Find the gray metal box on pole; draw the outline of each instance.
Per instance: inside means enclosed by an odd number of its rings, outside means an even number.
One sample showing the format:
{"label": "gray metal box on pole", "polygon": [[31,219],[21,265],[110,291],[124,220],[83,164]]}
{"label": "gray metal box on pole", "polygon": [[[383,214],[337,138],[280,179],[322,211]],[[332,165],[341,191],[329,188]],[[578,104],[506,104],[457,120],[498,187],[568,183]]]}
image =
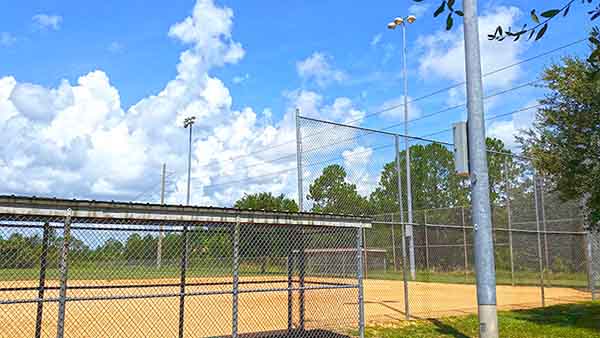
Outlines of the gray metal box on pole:
{"label": "gray metal box on pole", "polygon": [[453,131],[454,153],[455,170],[457,175],[462,176],[469,176],[469,160],[468,141],[467,122],[462,121],[453,124]]}

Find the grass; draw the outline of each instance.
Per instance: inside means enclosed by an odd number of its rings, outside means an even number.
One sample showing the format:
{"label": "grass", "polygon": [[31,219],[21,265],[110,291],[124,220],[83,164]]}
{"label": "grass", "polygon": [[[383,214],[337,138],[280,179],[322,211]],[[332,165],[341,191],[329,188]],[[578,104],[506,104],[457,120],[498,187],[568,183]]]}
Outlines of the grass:
{"label": "grass", "polygon": [[[536,309],[527,310],[505,311],[499,312],[499,323],[500,337],[507,338],[540,338],[544,337],[571,338],[600,338],[600,302],[588,302],[575,304],[559,305]],[[455,317],[417,321],[395,327],[366,327],[366,337],[390,338],[395,337],[434,338],[442,337],[457,338],[474,338],[478,336],[478,321],[475,315]]]}
{"label": "grass", "polygon": [[[69,269],[69,275],[71,279],[92,280],[99,279],[104,280],[129,279],[179,278],[180,262],[176,261],[165,261],[163,267],[157,267],[153,262],[149,261],[144,264],[128,264],[124,262],[94,262],[73,264]],[[191,261],[187,273],[188,277],[228,276],[231,274],[231,262],[215,259]],[[467,274],[463,271],[432,272],[422,271],[417,271],[416,281],[458,284],[475,284],[475,277],[473,271]],[[546,286],[582,288],[587,288],[588,279],[584,273],[545,273]],[[288,273],[282,264],[266,264],[266,270],[263,274],[260,265],[255,262],[247,262],[241,261],[241,275],[255,275],[268,274],[284,276]],[[24,268],[22,269],[0,269],[0,281],[21,280],[38,280],[39,268]],[[539,273],[528,271],[516,271],[515,276],[515,285],[522,286],[526,285],[535,286],[539,285]],[[393,280],[402,280],[403,276],[401,271],[395,272],[371,271],[366,275],[370,279]],[[498,285],[511,285],[510,271],[498,270],[496,274]],[[58,279],[58,269],[54,266],[47,270],[47,279]]]}
{"label": "grass", "polygon": [[[463,271],[435,272],[417,271],[416,281],[423,282],[452,283],[450,284],[475,284],[475,276],[472,271],[467,274]],[[585,288],[588,286],[588,279],[586,274],[582,273],[551,273],[545,272],[545,286]],[[515,285],[526,286],[538,286],[540,283],[540,277],[539,272],[523,271],[515,271]],[[369,279],[402,280],[403,276],[401,271],[397,272],[370,271],[367,275]],[[496,275],[497,285],[512,285],[510,271],[497,270]]]}

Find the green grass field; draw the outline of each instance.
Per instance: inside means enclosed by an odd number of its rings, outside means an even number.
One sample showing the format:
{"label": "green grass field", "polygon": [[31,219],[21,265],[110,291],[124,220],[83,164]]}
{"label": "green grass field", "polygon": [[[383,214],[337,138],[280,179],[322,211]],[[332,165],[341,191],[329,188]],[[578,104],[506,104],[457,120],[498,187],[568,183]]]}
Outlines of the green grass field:
{"label": "green grass field", "polygon": [[[499,318],[500,338],[540,338],[544,337],[551,338],[600,338],[600,302],[559,305],[529,310],[505,311],[499,312]],[[405,324],[400,327],[368,327],[366,331],[366,337],[390,338],[395,337],[434,338],[442,337],[463,338],[474,338],[478,336],[478,324],[477,317],[473,315],[453,317],[436,320],[418,321]]]}
{"label": "green grass field", "polygon": [[[437,272],[417,271],[416,280],[422,282],[430,282],[460,284],[475,284],[475,276],[472,271],[467,274],[463,271],[441,272]],[[545,284],[548,286],[586,288],[588,283],[587,275],[583,273],[551,273],[545,272]],[[515,273],[515,285],[530,286],[535,286],[540,284],[540,276],[538,272],[519,271]],[[402,280],[403,278],[402,272],[394,272],[370,271],[366,277],[373,279]],[[498,285],[512,285],[510,271],[497,270],[496,275]]]}
{"label": "green grass field", "polygon": [[[123,261],[116,264],[102,263],[75,264],[69,267],[69,278],[83,280],[147,279],[164,278],[179,278],[179,261],[169,261],[158,267],[151,262],[144,264],[127,264]],[[210,260],[190,262],[187,273],[188,277],[230,276],[231,272],[231,262],[227,261]],[[457,284],[475,284],[475,277],[473,271],[467,274],[463,271],[437,272],[417,271],[416,281]],[[545,286],[581,288],[587,288],[588,280],[587,275],[582,273],[545,273]],[[288,274],[284,264],[268,264],[263,267],[255,262],[247,262],[241,261],[241,275],[265,275],[269,274],[282,276]],[[20,269],[0,269],[0,281],[21,280],[38,280],[39,268]],[[538,272],[519,271],[515,273],[515,285],[528,286],[538,286],[541,280]],[[402,280],[403,276],[401,271],[395,272],[368,271],[367,278],[371,279],[394,280]],[[498,270],[496,276],[498,285],[511,285],[511,277],[509,271]],[[53,267],[47,270],[47,279],[58,279],[58,269]]]}

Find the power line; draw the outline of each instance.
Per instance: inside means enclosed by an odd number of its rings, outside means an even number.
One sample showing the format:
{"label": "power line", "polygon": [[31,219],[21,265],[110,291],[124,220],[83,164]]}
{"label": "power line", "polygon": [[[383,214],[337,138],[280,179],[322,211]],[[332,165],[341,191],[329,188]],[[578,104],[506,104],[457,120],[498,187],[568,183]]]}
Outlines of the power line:
{"label": "power line", "polygon": [[[529,62],[554,53],[585,41],[587,41],[587,38],[583,38],[572,42],[533,56],[508,65],[504,66],[483,74],[483,78]],[[295,142],[295,140],[290,140],[278,144],[263,148],[253,152],[242,155],[234,156],[226,160],[231,161],[262,153],[266,151],[281,147]],[[437,90],[411,100],[409,103],[414,103],[450,90],[456,88],[465,84],[467,82],[463,81]],[[363,120],[372,116],[379,115],[386,112],[402,107],[402,104],[384,108],[383,109],[366,115],[358,119],[347,121],[346,124],[351,124],[351,123]],[[201,168],[208,167],[217,163],[214,162],[201,166]],[[455,109],[459,107],[449,107]]]}
{"label": "power line", "polygon": [[[467,103],[466,102],[461,104],[445,108],[435,112],[431,113],[415,118],[408,120],[408,123],[410,123],[426,119],[443,113],[457,109],[462,107],[466,107]],[[488,100],[488,99],[502,95],[514,91],[530,86],[543,80],[538,79],[536,80],[530,81],[511,88],[494,93],[484,97],[484,100]],[[381,130],[388,130],[400,126],[401,126],[405,123],[403,122],[391,125],[387,127]]]}
{"label": "power line", "polygon": [[[543,106],[542,104],[537,104],[535,105],[534,105],[515,110],[508,112],[494,115],[487,118],[486,117],[486,121],[490,121],[503,117],[516,114],[522,112],[534,109]],[[440,134],[447,132],[452,131],[452,128],[449,128],[441,130],[432,133],[421,136],[421,137],[425,138]]]}
{"label": "power line", "polygon": [[[237,180],[218,183],[210,185],[204,186],[203,189],[207,189],[225,185],[228,185],[238,183],[242,183],[250,181],[254,181],[261,178],[274,176],[293,171],[297,170],[296,166],[291,168],[285,169],[280,171],[268,173],[260,175]],[[335,160],[355,157],[359,155],[376,151],[387,148],[393,147],[395,144],[387,144],[374,147],[364,151],[355,153],[349,156],[338,156],[326,159],[325,160],[309,164],[305,167],[310,167],[315,166],[326,163],[329,163]]]}

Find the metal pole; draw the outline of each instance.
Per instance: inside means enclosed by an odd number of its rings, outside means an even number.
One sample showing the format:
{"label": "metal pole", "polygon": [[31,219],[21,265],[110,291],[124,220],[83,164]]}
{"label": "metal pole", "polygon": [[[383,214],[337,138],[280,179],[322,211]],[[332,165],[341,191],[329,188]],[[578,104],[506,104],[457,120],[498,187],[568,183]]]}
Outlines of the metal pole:
{"label": "metal pole", "polygon": [[464,32],[467,99],[468,114],[469,158],[471,173],[472,199],[472,214],[474,233],[474,249],[479,322],[479,337],[484,338],[498,338],[498,332],[495,267],[490,205],[488,168],[486,148],[484,108],[483,103],[483,92],[477,8],[477,0],[465,0],[463,4],[464,10]]}
{"label": "metal pole", "polygon": [[536,221],[538,253],[538,259],[540,276],[540,280],[541,302],[543,307],[545,307],[545,292],[544,271],[542,257],[542,249],[541,238],[539,209],[538,196],[538,190],[537,185],[538,183],[537,176],[534,171],[533,183],[534,187],[535,214],[536,216]]}
{"label": "metal pole", "polygon": [[513,287],[515,284],[514,263],[513,248],[512,225],[511,200],[510,192],[511,188],[510,183],[509,172],[508,170],[509,168],[507,159],[505,159],[504,164],[505,175],[506,187],[506,193],[507,199],[506,203],[507,211],[507,221],[509,241],[510,269],[511,267],[511,283]]}
{"label": "metal pole", "polygon": [[240,221],[238,216],[234,227],[233,236],[233,278],[232,301],[232,338],[238,338],[238,323],[239,281],[239,252],[240,230]]}
{"label": "metal pole", "polygon": [[189,124],[189,137],[188,158],[188,169],[187,186],[187,190],[186,205],[190,205],[191,191],[191,167],[192,147],[192,135],[193,123]]}
{"label": "metal pole", "polygon": [[392,213],[391,218],[392,216],[391,232],[392,250],[393,260],[393,264],[394,272],[397,272],[397,265],[396,248],[395,229],[394,219],[394,215]]}
{"label": "metal pole", "polygon": [[179,325],[178,338],[184,338],[184,333],[185,301],[186,274],[188,263],[188,227],[187,223],[183,225],[182,240],[182,250],[180,264],[180,282],[179,305]]}
{"label": "metal pole", "polygon": [[407,320],[410,320],[410,315],[409,300],[407,266],[408,266],[406,245],[405,228],[403,209],[402,196],[402,183],[400,172],[400,163],[399,140],[399,136],[396,134],[395,139],[396,165],[397,175],[398,195],[398,199],[400,215],[401,229],[402,248],[402,252],[403,266],[402,264],[404,297],[405,307],[405,315]]}
{"label": "metal pole", "polygon": [[[294,253],[293,246],[293,242],[288,242],[287,265],[287,274],[288,300],[287,298],[288,306],[288,331],[291,331],[293,328],[293,277],[294,261],[293,257]],[[291,225],[288,228],[288,236],[291,240],[293,237],[293,231]]]}
{"label": "metal pole", "polygon": [[357,253],[357,271],[358,293],[359,319],[359,337],[364,338],[365,332],[364,292],[363,285],[363,271],[362,252],[363,230],[360,226],[357,230],[357,241],[356,245]]}
{"label": "metal pole", "polygon": [[296,130],[297,160],[297,165],[298,187],[298,203],[299,211],[302,212],[304,211],[303,204],[303,179],[302,156],[302,137],[300,127],[300,111],[297,107],[296,112]]}
{"label": "metal pole", "polygon": [[595,282],[596,282],[594,264],[593,257],[594,259],[593,244],[593,237],[592,233],[588,231],[587,236],[587,244],[588,266],[588,278],[589,288],[591,293],[592,301],[596,301]]}
{"label": "metal pole", "polygon": [[67,209],[64,222],[63,241],[59,264],[60,284],[58,309],[57,330],[57,338],[64,338],[64,334],[65,326],[64,328],[66,305],[68,271],[68,257],[71,235],[71,223],[72,211],[71,209]]}
{"label": "metal pole", "polygon": [[49,237],[50,227],[48,222],[45,222],[44,224],[42,240],[42,249],[40,257],[40,269],[39,273],[38,294],[38,299],[36,317],[35,334],[35,338],[41,338],[43,315],[43,302],[45,287],[47,264],[47,258],[49,246]]}
{"label": "metal pole", "polygon": [[[548,245],[547,228],[545,208],[545,196],[544,198],[545,190],[545,184],[542,176],[539,180],[541,185],[540,190],[541,215],[544,234],[544,248],[545,266],[545,270],[547,270],[549,274],[551,273],[549,255]],[[550,280],[549,283],[550,286]]]}
{"label": "metal pole", "polygon": [[465,220],[464,207],[461,207],[461,220],[463,235],[464,260],[465,274],[465,282],[469,281],[468,280],[469,267],[468,266],[468,246],[466,228]]}
{"label": "metal pole", "polygon": [[299,242],[300,246],[299,255],[299,326],[300,330],[304,331],[305,327],[305,262],[305,246],[304,229],[300,229],[300,235]]}
{"label": "metal pole", "polygon": [[367,246],[366,235],[366,231],[363,227],[362,229],[363,235],[362,233],[363,238],[362,243],[363,241],[363,249],[362,249],[364,253],[364,278],[367,279],[368,277],[368,259]]}
{"label": "metal pole", "polygon": [[410,167],[410,142],[408,136],[408,89],[407,68],[406,53],[407,55],[406,38],[406,25],[403,21],[402,25],[403,43],[402,53],[403,57],[404,103],[404,123],[405,145],[406,168],[407,194],[407,201],[408,223],[406,229],[406,236],[408,237],[409,245],[409,253],[411,277],[412,281],[416,279],[415,249],[414,246],[413,219],[412,202],[411,168]]}
{"label": "metal pole", "polygon": [[[162,243],[164,235],[163,230],[163,225],[162,222],[159,226],[159,232],[157,246],[157,267],[161,267],[162,257]],[[162,205],[164,204],[165,194],[165,183],[166,169],[166,165],[167,164],[163,163],[161,177],[161,187],[160,204]]]}
{"label": "metal pole", "polygon": [[424,225],[425,245],[425,250],[426,266],[426,270],[428,273],[430,269],[429,262],[429,247],[428,234],[427,221],[427,217],[426,210],[423,211]]}

